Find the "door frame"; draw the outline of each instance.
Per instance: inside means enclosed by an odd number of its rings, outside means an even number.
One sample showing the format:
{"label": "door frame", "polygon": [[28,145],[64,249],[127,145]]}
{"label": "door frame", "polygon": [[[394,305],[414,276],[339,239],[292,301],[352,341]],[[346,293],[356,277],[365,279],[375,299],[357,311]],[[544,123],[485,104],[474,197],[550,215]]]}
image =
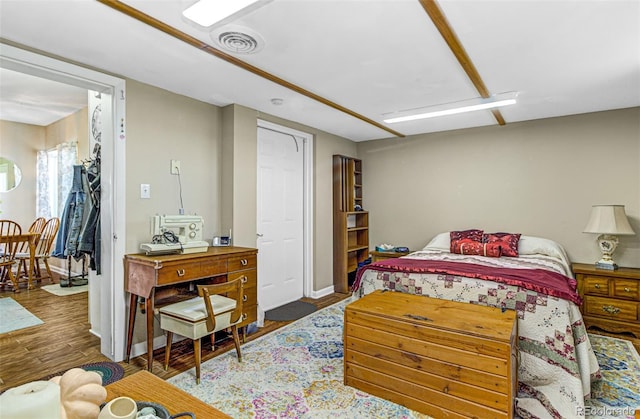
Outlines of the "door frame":
{"label": "door frame", "polygon": [[[313,272],[313,245],[314,241],[313,230],[314,221],[313,216],[313,203],[314,189],[313,176],[314,170],[313,163],[314,137],[312,134],[260,119],[257,119],[257,126],[289,135],[302,139],[303,161],[303,297],[313,297],[313,285],[314,281]],[[256,136],[259,137],[259,130]]]}
{"label": "door frame", "polygon": [[110,127],[104,131],[112,135],[102,139],[101,172],[101,181],[103,185],[101,197],[101,207],[109,209],[101,213],[102,260],[103,274],[95,290],[100,293],[100,332],[92,332],[101,338],[101,353],[114,361],[120,361],[124,359],[126,343],[126,301],[124,287],[124,269],[122,261],[125,253],[126,222],[125,199],[125,167],[126,148],[125,137],[125,109],[126,87],[125,80],[59,60],[11,46],[0,42],[0,67],[19,72],[111,95],[111,116]]}

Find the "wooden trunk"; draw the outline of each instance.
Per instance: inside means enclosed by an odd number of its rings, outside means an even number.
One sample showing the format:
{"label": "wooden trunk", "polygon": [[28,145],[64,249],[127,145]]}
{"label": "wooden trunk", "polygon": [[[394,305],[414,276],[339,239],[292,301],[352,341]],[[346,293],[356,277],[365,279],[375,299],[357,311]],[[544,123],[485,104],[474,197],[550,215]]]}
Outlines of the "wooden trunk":
{"label": "wooden trunk", "polygon": [[346,306],[345,312],[344,347],[344,377],[345,384],[419,412],[439,418],[512,418],[514,401],[517,389],[517,323],[514,311],[463,303],[389,291],[376,291]]}

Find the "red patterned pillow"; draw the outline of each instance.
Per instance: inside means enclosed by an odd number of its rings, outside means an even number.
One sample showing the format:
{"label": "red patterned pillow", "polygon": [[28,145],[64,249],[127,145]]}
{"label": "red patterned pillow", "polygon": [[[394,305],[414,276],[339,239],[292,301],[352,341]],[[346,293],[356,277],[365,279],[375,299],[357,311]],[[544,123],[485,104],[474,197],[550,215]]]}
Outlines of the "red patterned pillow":
{"label": "red patterned pillow", "polygon": [[454,253],[466,255],[477,255],[491,257],[501,257],[501,243],[483,243],[471,240],[472,239],[463,239],[461,240],[457,240],[454,245],[452,251]]}
{"label": "red patterned pillow", "polygon": [[506,233],[490,233],[488,234],[483,234],[482,241],[484,243],[496,243],[501,246],[502,256],[517,257],[518,255],[518,245],[521,235],[522,234]]}
{"label": "red patterned pillow", "polygon": [[[482,243],[483,230],[473,229],[458,231],[450,231],[450,253],[459,253],[459,241],[464,240],[472,241]],[[458,248],[458,251],[455,249]]]}

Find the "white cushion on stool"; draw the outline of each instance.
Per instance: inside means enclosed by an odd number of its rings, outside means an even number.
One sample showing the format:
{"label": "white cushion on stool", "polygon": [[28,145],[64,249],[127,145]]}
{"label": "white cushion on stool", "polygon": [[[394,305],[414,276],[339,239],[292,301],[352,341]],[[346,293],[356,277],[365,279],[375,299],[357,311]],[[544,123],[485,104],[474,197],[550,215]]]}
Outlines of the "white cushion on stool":
{"label": "white cushion on stool", "polygon": [[[193,339],[197,339],[215,332],[229,327],[234,324],[230,322],[231,313],[236,308],[236,300],[219,295],[212,295],[210,299],[214,311],[216,322],[214,331],[208,331],[206,324],[207,313],[203,298],[199,297],[165,306],[159,310],[160,316],[160,325],[162,329]],[[236,324],[241,321],[241,315]]]}

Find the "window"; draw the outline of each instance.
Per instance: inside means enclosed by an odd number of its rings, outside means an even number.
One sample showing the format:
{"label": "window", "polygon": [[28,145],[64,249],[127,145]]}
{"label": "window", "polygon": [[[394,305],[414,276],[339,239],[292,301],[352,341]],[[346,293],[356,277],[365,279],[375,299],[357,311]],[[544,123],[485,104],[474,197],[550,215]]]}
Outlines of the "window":
{"label": "window", "polygon": [[37,155],[37,192],[36,215],[47,218],[56,217],[61,217],[66,200],[72,185],[73,175],[73,166],[77,161],[77,142],[67,142],[59,145],[52,149],[39,151]]}

